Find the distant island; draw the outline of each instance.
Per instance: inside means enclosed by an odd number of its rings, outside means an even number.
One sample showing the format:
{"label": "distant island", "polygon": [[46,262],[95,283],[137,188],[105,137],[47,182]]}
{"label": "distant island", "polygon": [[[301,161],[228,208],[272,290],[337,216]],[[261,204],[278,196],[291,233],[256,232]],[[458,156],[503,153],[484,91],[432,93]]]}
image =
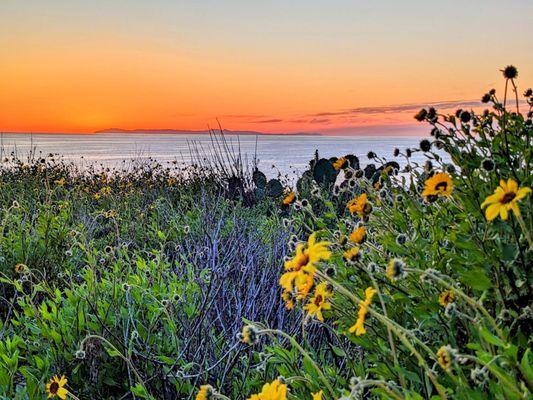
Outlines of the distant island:
{"label": "distant island", "polygon": [[[132,129],[110,128],[96,131],[93,133],[118,133],[141,134],[209,134],[213,132],[219,133],[219,130],[187,130],[165,129]],[[230,135],[239,135],[262,136],[276,135],[293,136],[322,136],[321,133],[316,132],[312,132],[280,133],[273,133],[253,131],[236,131],[223,129],[222,133]]]}

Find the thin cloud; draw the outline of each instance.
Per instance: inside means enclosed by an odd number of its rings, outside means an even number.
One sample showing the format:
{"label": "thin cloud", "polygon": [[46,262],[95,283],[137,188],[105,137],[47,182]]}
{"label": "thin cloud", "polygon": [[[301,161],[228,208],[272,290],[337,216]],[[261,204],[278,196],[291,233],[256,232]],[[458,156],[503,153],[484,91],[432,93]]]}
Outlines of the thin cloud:
{"label": "thin cloud", "polygon": [[276,123],[283,122],[283,120],[281,119],[268,119],[264,120],[250,121],[252,123],[261,124],[272,123]]}
{"label": "thin cloud", "polygon": [[240,119],[263,118],[267,118],[272,116],[267,115],[255,114],[225,114],[227,115],[222,115],[221,118]]}
{"label": "thin cloud", "polygon": [[357,107],[338,111],[326,112],[320,112],[307,115],[309,117],[340,116],[350,116],[362,114],[375,114],[390,113],[411,112],[415,112],[424,107],[433,107],[439,109],[447,109],[460,107],[467,108],[480,106],[480,101],[466,100],[458,100],[456,101],[444,101],[424,103],[414,103],[394,105]]}

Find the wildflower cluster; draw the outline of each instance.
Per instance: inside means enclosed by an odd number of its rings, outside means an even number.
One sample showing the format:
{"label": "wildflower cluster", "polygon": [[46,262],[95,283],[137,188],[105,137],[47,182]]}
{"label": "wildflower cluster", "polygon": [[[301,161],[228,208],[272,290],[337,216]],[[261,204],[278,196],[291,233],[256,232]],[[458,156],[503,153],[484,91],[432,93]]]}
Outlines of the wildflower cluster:
{"label": "wildflower cluster", "polygon": [[[302,320],[304,332],[322,328],[329,336],[328,343],[313,344],[276,330],[263,330],[261,334],[291,338],[288,343],[308,367],[300,369],[296,355],[287,356],[285,344],[274,345],[270,360],[287,378],[306,382],[292,385],[296,398],[311,398],[317,388],[326,399],[371,398],[415,399],[422,398],[458,399],[485,398],[528,399],[533,389],[532,360],[528,338],[532,321],[529,305],[532,294],[531,190],[532,180],[531,148],[533,135],[531,91],[526,92],[529,109],[526,115],[520,113],[520,102],[516,101],[516,112],[509,110],[506,90],[500,102],[494,89],[481,99],[493,109],[484,111],[462,110],[448,116],[433,108],[421,110],[414,118],[431,124],[431,138],[423,139],[419,147],[393,152],[402,162],[388,161],[371,151],[367,158],[372,162],[362,169],[352,155],[329,159],[315,158],[288,198],[312,198],[307,211],[294,206],[288,200],[283,212],[294,221],[301,222],[286,227],[307,241],[297,244],[280,277],[281,295],[291,313],[296,313],[298,301],[306,317]],[[503,72],[506,83],[516,92],[517,69],[509,65]],[[341,355],[344,363],[340,365],[324,353],[326,347]],[[412,158],[414,151],[424,155],[426,161],[418,164]],[[328,333],[347,339],[341,346]],[[358,345],[364,349],[364,357],[356,357]]]}

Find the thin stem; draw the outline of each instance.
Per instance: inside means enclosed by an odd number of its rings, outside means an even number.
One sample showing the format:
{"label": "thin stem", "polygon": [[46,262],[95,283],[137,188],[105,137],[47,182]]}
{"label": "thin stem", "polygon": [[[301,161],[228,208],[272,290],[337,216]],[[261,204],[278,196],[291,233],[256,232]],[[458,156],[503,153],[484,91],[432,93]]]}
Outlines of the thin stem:
{"label": "thin stem", "polygon": [[407,269],[407,271],[421,274],[425,274],[441,284],[447,288],[452,290],[462,298],[470,305],[479,310],[487,319],[493,327],[500,339],[505,340],[503,333],[498,326],[495,320],[490,314],[483,306],[450,283],[434,274],[430,272],[412,268]]}
{"label": "thin stem", "polygon": [[[369,272],[369,276],[373,284],[377,291],[378,297],[384,314],[388,319],[388,315],[387,311],[381,290],[379,286],[372,273]],[[388,340],[391,348],[391,352],[395,366],[399,368],[399,363],[397,358],[396,349],[390,326],[387,326]],[[402,373],[400,373],[399,376],[400,383],[402,387],[405,387],[405,382],[404,377]],[[398,368],[400,371],[402,369]]]}
{"label": "thin stem", "polygon": [[289,340],[292,346],[298,349],[299,352],[310,362],[313,367],[317,372],[320,378],[326,387],[330,395],[334,399],[334,391],[329,381],[323,372],[320,368],[305,349],[291,336],[284,332],[280,330],[274,329],[264,329],[259,331],[258,330],[258,334],[276,334],[281,336]]}
{"label": "thin stem", "polygon": [[523,393],[513,384],[513,382],[503,375],[495,368],[491,364],[494,359],[488,362],[485,362],[474,356],[468,355],[460,355],[463,357],[472,360],[479,364],[484,366],[486,368],[503,383],[519,397],[521,398],[525,398]]}
{"label": "thin stem", "polygon": [[138,381],[142,386],[146,393],[150,394],[147,389],[143,380],[138,372],[129,359],[122,354],[115,346],[102,336],[96,335],[89,335],[84,338],[80,344],[80,349],[84,349],[85,342],[91,339],[96,339],[100,340],[105,343],[113,349],[121,359],[123,359],[126,363],[132,370]]}
{"label": "thin stem", "polygon": [[522,214],[515,214],[517,220],[528,242],[530,250],[531,249],[533,249],[533,244],[531,236],[529,232],[529,231],[525,225],[525,223],[521,215]]}
{"label": "thin stem", "polygon": [[[435,359],[435,354],[424,344],[420,340],[410,333],[405,331],[405,329],[399,326],[393,321],[376,311],[372,307],[367,307],[370,314],[381,322],[386,326],[390,327],[392,331],[400,340],[415,356],[429,378],[435,387],[441,399],[447,399],[445,391],[439,383],[424,359],[421,355],[407,338],[407,335],[413,338],[414,341],[418,343]],[[319,273],[319,275],[331,282],[337,289],[352,299],[358,304],[362,301],[356,297],[339,283],[324,275]]]}

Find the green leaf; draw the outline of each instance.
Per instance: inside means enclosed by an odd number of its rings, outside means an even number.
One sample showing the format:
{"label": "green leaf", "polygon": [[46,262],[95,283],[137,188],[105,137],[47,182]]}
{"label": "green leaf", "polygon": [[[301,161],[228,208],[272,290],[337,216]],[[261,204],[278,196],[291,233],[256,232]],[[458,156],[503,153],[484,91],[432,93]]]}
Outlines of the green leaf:
{"label": "green leaf", "polygon": [[480,326],[479,331],[480,334],[487,342],[499,347],[507,347],[507,344],[501,340],[501,339],[494,335],[489,332],[486,328]]}
{"label": "green leaf", "polygon": [[463,283],[467,285],[473,289],[483,291],[488,289],[492,287],[492,284],[490,280],[487,276],[482,268],[474,268],[469,270],[462,273],[461,274],[460,278]]}
{"label": "green leaf", "polygon": [[533,381],[533,371],[532,364],[529,359],[530,358],[531,350],[528,348],[525,352],[521,362],[520,365],[520,369],[522,373],[526,376],[529,381]]}

